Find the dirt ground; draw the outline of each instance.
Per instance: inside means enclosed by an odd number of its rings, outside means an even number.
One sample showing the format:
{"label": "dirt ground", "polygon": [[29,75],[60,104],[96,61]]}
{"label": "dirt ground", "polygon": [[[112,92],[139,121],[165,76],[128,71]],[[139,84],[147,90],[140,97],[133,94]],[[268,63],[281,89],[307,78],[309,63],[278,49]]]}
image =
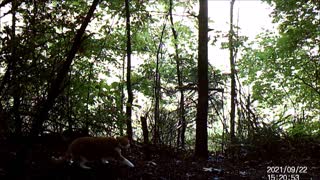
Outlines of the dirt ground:
{"label": "dirt ground", "polygon": [[125,166],[116,161],[111,161],[107,164],[103,164],[99,162],[90,163],[91,169],[83,169],[75,163],[66,162],[62,163],[57,163],[52,158],[62,156],[68,144],[56,141],[53,139],[28,143],[28,139],[21,140],[1,140],[0,147],[0,180],[7,180],[15,179],[24,180],[72,180],[76,179],[97,180],[115,179],[119,180],[123,179],[142,180],[204,180],[208,179],[213,180],[236,179],[286,179],[290,180],[299,179],[320,179],[320,145],[316,143],[312,143],[306,144],[285,150],[280,148],[278,151],[262,149],[258,152],[243,146],[237,148],[230,154],[212,153],[207,160],[202,160],[194,158],[191,151],[182,150],[161,146],[144,146],[138,143],[134,143],[129,150],[123,153],[125,157],[131,161],[136,167],[130,168]]}

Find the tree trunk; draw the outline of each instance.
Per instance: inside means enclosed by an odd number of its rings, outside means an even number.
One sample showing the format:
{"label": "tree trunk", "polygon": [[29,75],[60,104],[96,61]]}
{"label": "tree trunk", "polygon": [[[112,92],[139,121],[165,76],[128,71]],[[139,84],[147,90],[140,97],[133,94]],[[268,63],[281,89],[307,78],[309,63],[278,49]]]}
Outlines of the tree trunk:
{"label": "tree trunk", "polygon": [[[121,115],[124,114],[124,109],[123,111],[125,99],[124,84],[125,80],[124,82],[125,76],[125,62],[126,58],[124,55],[123,59],[122,68],[122,72],[120,88],[121,95],[120,100],[120,107]],[[118,125],[120,136],[123,136],[124,132],[124,125],[125,121],[122,121],[125,119],[121,118],[119,119],[118,120]]]}
{"label": "tree trunk", "polygon": [[153,143],[156,144],[159,142],[159,125],[160,113],[159,115],[160,109],[160,82],[159,65],[159,61],[157,56],[156,68],[155,83],[155,92],[154,90],[155,96],[154,119],[154,123],[155,127],[154,128],[154,132]]}
{"label": "tree trunk", "polygon": [[153,143],[156,144],[159,142],[160,138],[159,134],[159,130],[160,108],[160,99],[161,93],[160,95],[161,90],[160,77],[159,69],[160,57],[163,40],[164,33],[166,28],[166,24],[164,24],[163,27],[160,38],[156,56],[156,63],[155,82],[155,87],[154,91],[155,97],[155,101],[154,120],[155,124],[154,122],[155,127],[154,128],[154,132]]}
{"label": "tree trunk", "polygon": [[143,150],[145,157],[146,160],[150,160],[151,158],[150,145],[149,140],[148,136],[149,137],[148,131],[147,120],[147,115],[140,117],[142,129],[143,135]]}
{"label": "tree trunk", "polygon": [[84,122],[84,126],[82,128],[88,131],[89,131],[90,122],[89,118],[90,119],[89,115],[90,113],[89,107],[90,101],[91,87],[90,89],[91,85],[90,87],[91,82],[91,78],[93,71],[93,65],[94,65],[93,63],[89,63],[89,72],[87,84],[88,84],[86,104],[86,118]]}
{"label": "tree trunk", "polygon": [[233,143],[235,140],[235,113],[236,107],[235,109],[236,99],[236,91],[235,66],[234,46],[234,42],[233,38],[234,34],[233,27],[233,9],[235,0],[231,0],[230,5],[230,23],[229,42],[230,59],[231,75],[231,103],[230,122],[230,132],[231,142]]}
{"label": "tree trunk", "polygon": [[141,121],[142,130],[143,134],[144,144],[148,144],[149,143],[148,134],[147,122],[147,118],[143,116],[140,117]]}
{"label": "tree trunk", "polygon": [[[178,127],[179,125],[177,141],[177,146],[183,148],[185,147],[185,140],[186,122],[185,117],[184,98],[184,92],[182,88],[180,88],[180,93],[179,112],[179,122]],[[178,86],[181,87],[183,86],[182,80],[181,65],[181,61],[179,55],[179,51],[177,42],[178,38],[177,32],[176,31],[174,27],[173,15],[172,14],[173,4],[173,0],[170,0],[170,7],[169,11],[171,26],[172,34],[173,32],[175,51],[175,58],[176,62],[177,76]]]}
{"label": "tree trunk", "polygon": [[[74,124],[74,121],[72,117],[72,106],[73,108],[72,102],[72,98],[70,98],[71,94],[71,84],[69,84],[67,95],[67,103],[68,101],[67,108],[68,108],[67,113],[68,113],[67,118],[67,125],[68,123],[67,129],[71,132],[73,128]],[[69,78],[68,80],[70,83],[71,79],[71,72],[69,72],[69,77],[67,78]],[[69,71],[72,71],[72,67],[71,65],[71,70]]]}
{"label": "tree trunk", "polygon": [[94,0],[80,28],[77,32],[73,43],[71,48],[68,54],[67,55],[66,61],[63,63],[61,68],[56,77],[51,84],[50,88],[48,92],[47,99],[41,101],[35,106],[35,110],[37,113],[34,118],[32,122],[31,133],[32,136],[36,136],[42,131],[42,127],[43,123],[47,118],[48,120],[48,114],[49,110],[53,107],[54,103],[55,100],[58,96],[63,90],[65,86],[64,85],[64,81],[66,77],[72,62],[81,44],[83,34],[84,34],[86,28],[89,23],[92,16],[99,2],[99,0]]}
{"label": "tree trunk", "polygon": [[14,102],[13,103],[13,108],[12,110],[14,115],[15,129],[15,133],[17,136],[21,136],[22,130],[22,120],[20,116],[20,112],[19,111],[21,102],[20,98],[21,94],[20,92],[21,92],[20,82],[19,82],[17,73],[15,69],[15,65],[17,61],[16,52],[16,14],[17,4],[15,0],[13,1],[12,2],[12,32],[11,39],[12,37],[11,52],[11,62],[14,64],[11,70],[13,72],[9,73],[12,75],[11,81],[13,82],[13,86],[15,87],[15,91],[13,93],[13,98]]}
{"label": "tree trunk", "polygon": [[160,81],[159,64],[159,56],[161,45],[160,45],[162,42],[160,41],[158,52],[157,53],[156,67],[155,80],[155,84],[154,91],[155,99],[154,116],[154,130],[153,143],[156,144],[159,142],[159,125],[160,113],[159,115],[160,107]]}
{"label": "tree trunk", "polygon": [[6,113],[1,104],[0,105],[0,139],[4,138],[2,137],[7,137],[9,131],[8,122],[8,118],[9,116],[7,112]]}
{"label": "tree trunk", "polygon": [[127,128],[127,135],[130,141],[131,140],[132,140],[133,133],[132,126],[132,111],[133,95],[131,83],[131,36],[130,31],[131,33],[130,26],[130,13],[129,0],[125,0],[126,21],[126,25],[127,41],[127,84],[127,88],[128,98],[126,106],[126,114],[127,122],[126,120]]}
{"label": "tree trunk", "polygon": [[207,0],[200,0],[199,19],[199,33],[198,66],[198,102],[197,106],[196,129],[196,136],[195,155],[198,157],[207,159],[208,155],[208,141],[207,126],[208,104],[208,4]]}

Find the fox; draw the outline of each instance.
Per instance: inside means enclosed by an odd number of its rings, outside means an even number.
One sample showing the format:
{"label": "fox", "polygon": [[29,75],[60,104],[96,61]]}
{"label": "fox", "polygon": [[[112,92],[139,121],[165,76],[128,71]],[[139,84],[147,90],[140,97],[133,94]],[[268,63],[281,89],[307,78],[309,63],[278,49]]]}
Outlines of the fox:
{"label": "fox", "polygon": [[91,169],[91,167],[87,166],[86,163],[100,160],[103,163],[107,164],[109,159],[114,159],[122,162],[121,163],[130,167],[134,167],[133,163],[124,157],[121,153],[121,149],[127,149],[130,147],[130,143],[127,137],[121,136],[116,138],[112,137],[80,137],[72,141],[69,146],[64,156],[60,157],[56,162],[70,161],[73,162],[79,162],[80,167],[84,169]]}

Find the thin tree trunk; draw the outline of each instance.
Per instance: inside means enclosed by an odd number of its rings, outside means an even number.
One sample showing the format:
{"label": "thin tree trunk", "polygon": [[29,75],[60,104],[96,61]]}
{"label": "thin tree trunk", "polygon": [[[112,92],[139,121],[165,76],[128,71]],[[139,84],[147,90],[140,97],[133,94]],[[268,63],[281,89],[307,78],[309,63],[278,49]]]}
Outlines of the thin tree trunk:
{"label": "thin tree trunk", "polygon": [[8,124],[8,116],[9,116],[7,112],[6,113],[2,106],[0,103],[0,139],[7,136],[8,134],[9,129]]}
{"label": "thin tree trunk", "polygon": [[154,130],[153,143],[156,144],[159,142],[159,125],[160,113],[159,115],[160,107],[160,102],[159,104],[160,98],[160,82],[159,65],[159,55],[162,41],[162,37],[161,40],[159,44],[157,55],[156,65],[155,80],[155,84],[154,91],[155,99],[154,116]]}
{"label": "thin tree trunk", "polygon": [[88,78],[88,82],[87,85],[88,83],[87,96],[86,111],[86,115],[85,115],[86,117],[84,127],[80,128],[83,129],[83,128],[87,131],[89,131],[89,115],[90,113],[89,108],[90,96],[91,90],[90,86],[91,82],[91,78],[93,71],[93,63],[90,63],[89,72]]}
{"label": "thin tree trunk", "polygon": [[198,97],[197,113],[196,122],[196,136],[195,155],[198,157],[207,159],[208,155],[208,141],[207,126],[208,104],[208,4],[207,0],[199,0],[200,4],[199,13],[199,37],[198,42],[199,40],[198,59]]}
{"label": "thin tree trunk", "polygon": [[151,158],[150,146],[149,139],[149,134],[148,130],[147,119],[148,113],[144,116],[142,116],[140,117],[142,129],[143,135],[143,150],[145,157],[146,160],[150,160]]}
{"label": "thin tree trunk", "polygon": [[49,110],[53,107],[55,99],[57,98],[59,94],[63,91],[64,87],[64,81],[67,76],[69,70],[72,62],[81,44],[83,34],[84,34],[86,28],[90,21],[99,2],[99,0],[94,0],[80,28],[77,32],[73,43],[71,48],[68,54],[67,55],[66,61],[63,63],[61,68],[56,77],[51,84],[50,88],[48,92],[47,99],[44,100],[38,103],[35,108],[38,112],[34,118],[32,122],[31,133],[32,136],[36,136],[42,131],[42,127],[43,123],[47,118],[48,120],[48,114]]}
{"label": "thin tree trunk", "polygon": [[[124,98],[125,98],[124,85],[125,69],[125,61],[126,59],[124,55],[123,59],[122,68],[122,72],[120,88],[121,96],[120,103],[120,107],[121,115],[124,114],[123,107],[124,109],[124,101],[125,103]],[[123,136],[124,132],[123,133],[124,129],[124,122],[122,118],[117,121],[119,121],[118,124],[119,131],[121,136]]]}
{"label": "thin tree trunk", "polygon": [[[184,98],[184,92],[182,88],[180,88],[180,93],[179,112],[179,125],[177,141],[177,146],[183,148],[185,147],[185,141],[186,121],[185,117]],[[173,35],[174,39],[175,53],[176,66],[177,72],[177,76],[178,86],[181,87],[183,86],[182,80],[181,65],[181,61],[179,55],[179,51],[177,42],[178,38],[177,32],[176,31],[174,27],[173,17],[172,13],[173,5],[173,0],[170,0],[170,7],[169,12],[170,16],[171,28]]]}
{"label": "thin tree trunk", "polygon": [[159,61],[157,56],[156,68],[155,83],[155,101],[154,118],[154,123],[155,127],[154,128],[154,132],[153,143],[156,144],[159,142],[159,125],[160,113],[159,115],[160,109],[160,102],[159,104],[160,98],[160,82],[159,65]]}
{"label": "thin tree trunk", "polygon": [[[71,83],[70,83],[68,88],[67,97],[67,103],[68,101],[67,108],[68,108],[67,113],[68,113],[67,118],[68,125],[67,129],[71,132],[73,128],[74,123],[72,117],[72,98],[70,98],[71,94]],[[69,72],[69,80],[67,81],[71,81],[71,72]],[[71,65],[71,70],[69,71],[72,71],[72,67]]]}
{"label": "thin tree trunk", "polygon": [[143,134],[144,144],[148,144],[149,142],[148,135],[149,137],[148,133],[147,122],[147,118],[144,116],[142,116],[140,117],[141,121],[142,130]]}
{"label": "thin tree trunk", "polygon": [[127,42],[127,84],[127,88],[128,98],[126,106],[127,130],[127,135],[130,141],[133,137],[132,122],[132,111],[133,95],[131,83],[131,41],[130,18],[130,13],[129,0],[125,0],[126,19],[126,24]]}
{"label": "thin tree trunk", "polygon": [[22,128],[22,119],[21,119],[19,111],[21,102],[20,98],[21,94],[20,92],[21,92],[20,84],[18,81],[18,79],[17,74],[15,69],[15,65],[17,61],[16,52],[16,14],[17,4],[15,0],[13,0],[12,3],[12,33],[11,37],[12,42],[11,47],[11,62],[14,64],[11,70],[12,72],[10,73],[12,77],[11,76],[11,81],[13,82],[15,89],[15,91],[13,95],[13,101],[14,99],[13,106],[13,110],[15,126],[15,133],[17,136],[21,136]]}
{"label": "thin tree trunk", "polygon": [[155,92],[154,90],[155,97],[155,101],[154,120],[154,124],[155,126],[154,131],[154,135],[153,139],[154,144],[157,144],[159,141],[160,140],[159,131],[160,107],[160,98],[161,86],[160,81],[159,64],[161,51],[163,40],[164,33],[166,28],[166,24],[164,24],[163,27],[161,34],[156,56],[156,63],[155,82]]}
{"label": "thin tree trunk", "polygon": [[235,1],[236,0],[231,0],[230,5],[230,23],[229,42],[230,59],[231,75],[231,103],[230,122],[230,132],[231,142],[233,143],[235,140],[235,116],[236,106],[235,108],[236,100],[236,95],[237,97],[236,90],[235,67],[234,48],[234,42],[233,38],[234,34],[233,25],[233,9]]}

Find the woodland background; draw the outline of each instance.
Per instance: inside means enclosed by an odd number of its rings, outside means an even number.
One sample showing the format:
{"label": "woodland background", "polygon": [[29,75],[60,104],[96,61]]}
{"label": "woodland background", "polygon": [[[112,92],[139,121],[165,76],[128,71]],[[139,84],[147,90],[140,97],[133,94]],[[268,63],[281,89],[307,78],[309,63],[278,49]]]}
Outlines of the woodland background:
{"label": "woodland background", "polygon": [[[194,150],[196,156],[206,159],[212,151],[231,154],[238,157],[240,151],[244,149],[260,153],[254,155],[253,159],[266,155],[267,159],[285,147],[287,152],[294,152],[291,157],[295,157],[308,146],[312,154],[319,158],[320,117],[320,6],[317,0],[304,1],[300,0],[264,0],[274,8],[271,16],[278,29],[261,31],[254,41],[249,42],[248,38],[238,33],[241,28],[235,25],[233,11],[234,0],[230,1],[229,31],[225,32],[209,28],[213,22],[208,19],[207,1],[178,1],[168,0],[148,1],[144,0],[118,1],[80,0],[66,1],[44,0],[39,1],[3,0],[0,4],[2,13],[0,25],[0,121],[1,138],[6,139],[10,137],[36,137],[67,132],[79,132],[95,136],[105,136],[126,135],[138,142],[185,150]],[[208,62],[208,45],[229,49],[230,73],[223,73]],[[215,33],[208,39],[208,32]]]}

